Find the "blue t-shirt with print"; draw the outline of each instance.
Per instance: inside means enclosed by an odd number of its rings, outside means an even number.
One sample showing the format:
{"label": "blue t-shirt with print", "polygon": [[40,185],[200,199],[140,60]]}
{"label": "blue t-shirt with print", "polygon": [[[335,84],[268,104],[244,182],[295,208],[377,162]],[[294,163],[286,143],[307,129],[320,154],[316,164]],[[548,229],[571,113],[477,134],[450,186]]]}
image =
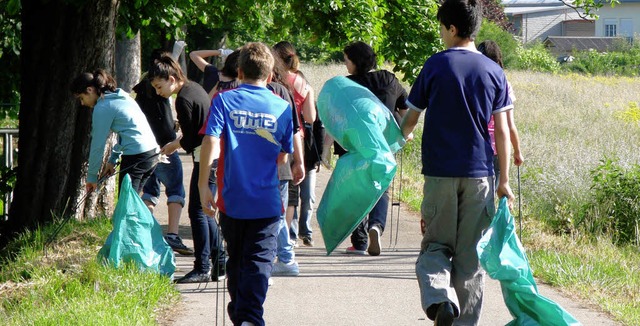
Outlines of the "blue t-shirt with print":
{"label": "blue t-shirt with print", "polygon": [[264,87],[242,84],[238,88],[220,93],[214,98],[210,111],[210,115],[204,134],[220,138],[221,153],[219,158],[217,175],[218,191],[217,204],[220,210],[230,217],[240,219],[254,219],[280,216],[284,210],[280,195],[277,171],[277,156],[283,151],[289,153],[293,153],[293,125],[291,108],[288,102],[275,95],[272,91]]}
{"label": "blue t-shirt with print", "polygon": [[463,48],[452,48],[433,55],[427,60],[410,92],[407,102],[408,108],[422,112],[426,109],[422,142],[422,175],[438,177],[464,177],[471,178],[493,176],[493,153],[488,126],[492,114],[512,109],[513,105],[508,95],[506,77],[501,67],[481,53]]}

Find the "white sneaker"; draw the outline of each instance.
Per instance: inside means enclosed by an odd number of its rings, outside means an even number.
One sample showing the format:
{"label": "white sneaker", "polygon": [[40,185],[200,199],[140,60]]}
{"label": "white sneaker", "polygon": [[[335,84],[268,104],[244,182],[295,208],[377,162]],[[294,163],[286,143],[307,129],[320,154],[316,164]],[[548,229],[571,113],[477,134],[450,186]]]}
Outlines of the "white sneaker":
{"label": "white sneaker", "polygon": [[375,225],[370,228],[368,236],[369,236],[369,242],[368,251],[369,255],[373,256],[377,256],[381,254],[380,237],[381,233],[382,233],[380,229],[377,225]]}
{"label": "white sneaker", "polygon": [[268,282],[268,286],[272,286],[274,283],[273,279],[270,277],[269,276]]}
{"label": "white sneaker", "polygon": [[275,276],[298,276],[299,274],[299,266],[297,262],[293,261],[287,264],[286,264],[279,261],[273,264],[272,275]]}

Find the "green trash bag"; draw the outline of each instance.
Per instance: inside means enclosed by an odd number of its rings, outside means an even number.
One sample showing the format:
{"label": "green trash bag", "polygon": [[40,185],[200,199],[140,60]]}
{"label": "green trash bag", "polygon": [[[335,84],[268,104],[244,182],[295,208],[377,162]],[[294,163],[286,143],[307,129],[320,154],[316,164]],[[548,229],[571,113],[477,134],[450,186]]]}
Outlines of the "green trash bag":
{"label": "green trash bag", "polygon": [[138,194],[133,190],[129,175],[125,175],[121,186],[119,198],[113,214],[113,231],[109,234],[104,245],[97,254],[99,260],[111,262],[116,268],[123,263],[133,262],[142,269],[157,272],[168,276],[172,278],[175,271],[174,252],[164,239],[161,227]]}
{"label": "green trash bag", "polygon": [[377,97],[366,88],[342,76],[327,80],[318,97],[318,112],[327,132],[348,152],[338,160],[318,207],[317,217],[328,255],[341,243],[346,239],[370,211],[391,183],[397,169],[394,153],[401,149],[405,142],[401,132],[391,113]]}
{"label": "green trash bag", "polygon": [[526,254],[515,232],[514,218],[509,211],[506,197],[503,197],[500,201],[498,210],[490,226],[477,245],[477,253],[482,266],[491,278],[500,281],[504,300],[511,314],[515,319],[506,325],[582,325],[574,317],[553,301],[539,294]]}

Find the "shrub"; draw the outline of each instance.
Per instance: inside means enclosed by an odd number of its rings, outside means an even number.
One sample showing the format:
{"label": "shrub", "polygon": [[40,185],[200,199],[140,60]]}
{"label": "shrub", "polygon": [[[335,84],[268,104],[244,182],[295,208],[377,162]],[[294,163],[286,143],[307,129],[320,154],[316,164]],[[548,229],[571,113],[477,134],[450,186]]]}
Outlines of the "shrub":
{"label": "shrub", "polygon": [[503,61],[505,68],[510,68],[517,59],[517,49],[521,47],[520,43],[514,36],[514,35],[495,24],[489,21],[484,20],[475,41],[476,45],[486,40],[493,40],[499,45],[503,55]]}
{"label": "shrub", "polygon": [[592,178],[593,201],[586,204],[582,222],[589,232],[596,233],[608,233],[615,244],[629,244],[640,245],[640,202],[638,201],[640,193],[640,165],[634,165],[625,171],[615,160],[605,159],[590,173]]}
{"label": "shrub", "polygon": [[517,57],[513,65],[513,68],[521,70],[525,70],[556,73],[560,71],[560,66],[555,57],[551,55],[542,43],[538,42],[524,48],[517,48],[516,53]]}

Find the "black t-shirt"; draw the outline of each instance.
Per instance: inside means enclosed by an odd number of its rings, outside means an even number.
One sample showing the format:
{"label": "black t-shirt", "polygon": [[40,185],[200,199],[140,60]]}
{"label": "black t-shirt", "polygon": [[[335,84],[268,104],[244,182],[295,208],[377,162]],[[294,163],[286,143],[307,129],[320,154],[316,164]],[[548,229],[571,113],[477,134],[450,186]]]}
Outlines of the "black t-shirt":
{"label": "black t-shirt", "polygon": [[205,66],[202,86],[207,93],[209,93],[218,82],[219,80],[219,74],[218,76],[219,71],[215,65],[211,64],[208,64]]}
{"label": "black t-shirt", "polygon": [[198,83],[191,81],[187,81],[177,95],[175,104],[178,120],[183,136],[180,142],[183,149],[188,153],[193,152],[195,148],[201,144],[203,137],[197,133],[205,122],[211,102],[208,94]]}
{"label": "black t-shirt", "polygon": [[145,77],[141,82],[134,86],[133,90],[136,94],[135,99],[142,111],[145,115],[159,146],[163,146],[176,139],[175,122],[172,112],[171,105],[169,99],[159,96],[151,84]]}
{"label": "black t-shirt", "polygon": [[[385,70],[378,70],[359,75],[349,75],[348,78],[370,90],[391,112],[393,114],[401,110],[407,110],[406,100],[408,95],[406,91],[394,74]],[[337,142],[334,142],[334,153],[339,156],[345,154],[347,151],[342,148]]]}

